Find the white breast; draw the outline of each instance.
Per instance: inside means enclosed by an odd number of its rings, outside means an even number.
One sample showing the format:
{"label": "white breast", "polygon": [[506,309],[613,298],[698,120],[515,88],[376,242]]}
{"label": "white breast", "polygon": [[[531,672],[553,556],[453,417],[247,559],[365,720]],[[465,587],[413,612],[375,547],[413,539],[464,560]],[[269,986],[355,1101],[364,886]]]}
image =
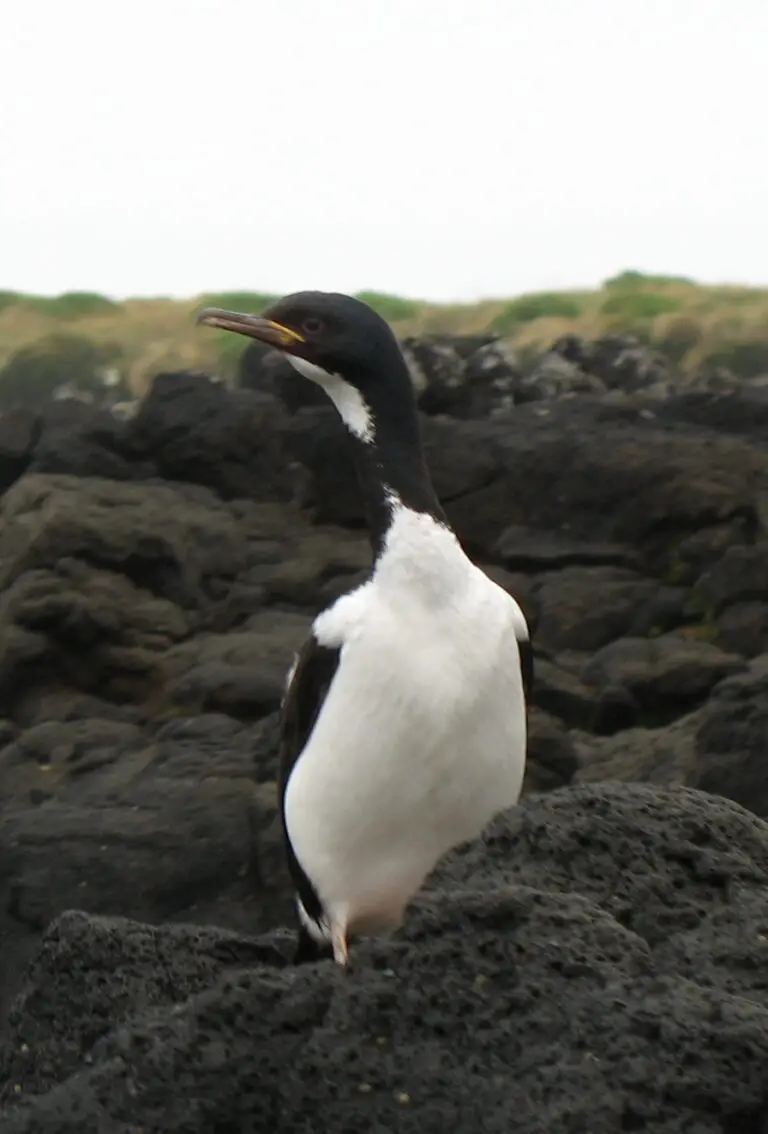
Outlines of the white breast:
{"label": "white breast", "polygon": [[457,844],[477,836],[497,812],[516,804],[522,784],[526,741],[525,710],[517,641],[528,634],[518,605],[465,557],[453,535],[430,518],[399,508],[374,578],[317,618],[314,630],[322,644],[342,646],[340,665],[312,735],[291,776],[285,798],[286,825],[296,855],[329,912],[354,927],[373,928],[400,922],[405,906],[444,853]]}

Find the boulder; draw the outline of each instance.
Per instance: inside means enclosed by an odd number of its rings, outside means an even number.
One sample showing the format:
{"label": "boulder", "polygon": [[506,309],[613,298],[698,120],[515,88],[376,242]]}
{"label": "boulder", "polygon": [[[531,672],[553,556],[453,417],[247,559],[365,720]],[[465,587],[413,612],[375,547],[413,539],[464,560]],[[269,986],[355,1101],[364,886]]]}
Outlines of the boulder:
{"label": "boulder", "polygon": [[696,736],[695,776],[691,782],[703,790],[730,798],[762,816],[768,817],[768,653],[752,661],[747,671],[735,675],[718,685],[702,713]]}
{"label": "boulder", "polygon": [[734,804],[692,791],[606,785],[561,790],[530,801],[497,823],[486,838],[451,857],[394,938],[359,943],[352,971],[341,972],[330,962],[295,969],[285,964],[289,943],[279,934],[254,936],[182,925],[160,927],[69,912],[51,925],[11,1012],[2,1066],[4,1134],[120,1128],[150,1132],[232,1130],[372,1130],[550,1133],[564,1128],[610,1134],[622,1129],[737,1134],[761,1129],[767,1120],[768,1010],[764,1002],[765,933],[768,905],[768,826]]}

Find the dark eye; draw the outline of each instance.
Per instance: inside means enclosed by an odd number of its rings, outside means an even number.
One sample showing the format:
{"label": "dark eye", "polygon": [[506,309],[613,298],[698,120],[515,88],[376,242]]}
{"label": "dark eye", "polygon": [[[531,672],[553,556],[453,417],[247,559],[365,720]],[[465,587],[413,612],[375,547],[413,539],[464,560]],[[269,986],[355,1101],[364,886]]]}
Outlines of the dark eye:
{"label": "dark eye", "polygon": [[309,316],[302,321],[302,330],[309,334],[317,334],[323,330],[323,321],[317,317]]}

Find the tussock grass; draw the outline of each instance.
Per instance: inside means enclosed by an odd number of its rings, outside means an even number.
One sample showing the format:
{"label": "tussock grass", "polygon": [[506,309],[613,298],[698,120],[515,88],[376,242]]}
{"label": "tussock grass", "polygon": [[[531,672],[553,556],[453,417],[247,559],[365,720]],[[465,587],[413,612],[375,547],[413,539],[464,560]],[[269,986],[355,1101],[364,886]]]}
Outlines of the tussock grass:
{"label": "tussock grass", "polygon": [[[380,311],[399,335],[494,332],[505,336],[525,355],[548,347],[555,338],[568,333],[591,337],[606,333],[631,333],[663,352],[672,363],[688,373],[707,366],[726,366],[745,378],[768,371],[768,289],[699,284],[684,277],[649,275],[631,271],[619,274],[594,291],[543,292],[470,304],[439,305],[377,292],[363,292],[360,297]],[[89,340],[96,349],[115,351],[119,347],[121,373],[131,389],[140,394],[150,377],[160,369],[197,368],[232,377],[246,340],[195,326],[194,315],[201,307],[211,305],[258,313],[274,298],[261,292],[212,293],[183,300],[163,298],[133,298],[118,302],[94,293],[74,292],[55,297],[29,295],[0,290],[0,368],[4,368],[18,351],[65,334]]]}

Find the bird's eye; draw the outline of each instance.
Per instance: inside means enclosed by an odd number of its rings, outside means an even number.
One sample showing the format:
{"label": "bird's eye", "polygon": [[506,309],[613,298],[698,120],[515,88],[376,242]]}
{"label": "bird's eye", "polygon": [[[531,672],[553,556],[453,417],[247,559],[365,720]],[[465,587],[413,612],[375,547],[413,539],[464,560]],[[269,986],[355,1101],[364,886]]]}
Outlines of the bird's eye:
{"label": "bird's eye", "polygon": [[317,334],[322,330],[323,326],[322,320],[316,317],[309,316],[302,321],[302,330],[309,334]]}

